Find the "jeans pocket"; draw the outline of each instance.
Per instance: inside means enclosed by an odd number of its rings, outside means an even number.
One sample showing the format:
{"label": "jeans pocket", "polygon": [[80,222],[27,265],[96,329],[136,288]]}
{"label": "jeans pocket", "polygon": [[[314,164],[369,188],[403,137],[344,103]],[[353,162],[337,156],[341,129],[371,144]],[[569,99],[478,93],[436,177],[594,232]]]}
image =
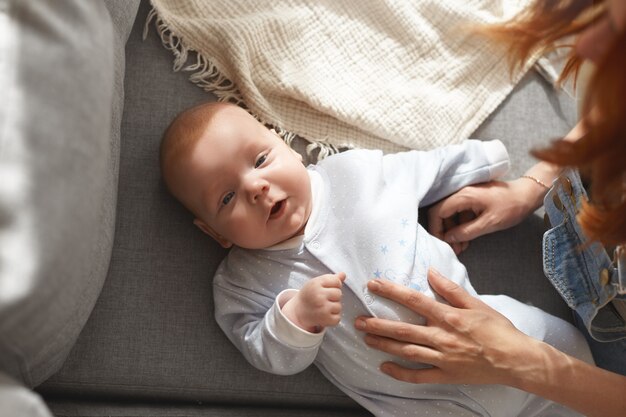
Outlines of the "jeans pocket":
{"label": "jeans pocket", "polygon": [[570,308],[575,309],[583,303],[587,303],[591,300],[596,299],[595,290],[588,284],[589,271],[585,259],[583,245],[567,218],[562,223],[544,233],[543,242],[543,266],[545,274]]}

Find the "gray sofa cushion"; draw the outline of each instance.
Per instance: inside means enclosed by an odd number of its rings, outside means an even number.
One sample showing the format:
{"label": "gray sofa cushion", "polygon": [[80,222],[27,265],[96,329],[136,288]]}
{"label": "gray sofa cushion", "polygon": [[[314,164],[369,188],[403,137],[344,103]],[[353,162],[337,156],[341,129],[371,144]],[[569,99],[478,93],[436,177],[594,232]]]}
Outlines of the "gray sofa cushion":
{"label": "gray sofa cushion", "polygon": [[[50,401],[52,409],[64,410],[65,415],[82,415],[67,408],[78,395],[132,400],[136,403],[174,400],[204,404],[199,412],[203,415],[280,415],[274,407],[291,406],[317,410],[355,408],[359,407],[325,380],[314,367],[290,378],[271,375],[252,369],[214,323],[211,278],[225,251],[193,226],[192,217],[166,191],[161,181],[158,165],[158,150],[163,130],[179,111],[211,97],[188,81],[185,73],[172,73],[172,54],[163,48],[153,27],[145,42],[140,39],[149,5],[143,2],[127,46],[126,98],[122,129],[122,148],[115,242],[107,281],[92,314],[63,368],[39,389]],[[543,276],[539,255],[543,225],[539,217],[534,217],[513,230],[492,235],[473,243],[463,259],[468,265],[473,284],[484,293],[507,293],[564,317],[569,313]],[[499,138],[509,145],[513,161],[513,175],[519,174],[533,163],[527,153],[530,146],[567,131],[575,118],[573,101],[565,96],[558,95],[535,74],[530,73],[512,95],[476,133],[479,138]],[[120,415],[149,415],[147,410],[122,409]],[[215,405],[226,405],[237,411],[226,414]],[[261,405],[270,407],[249,413],[250,408]]]}
{"label": "gray sofa cushion", "polygon": [[[1,57],[0,88],[3,95],[0,104],[0,254],[0,369],[29,386],[39,385],[62,365],[90,313],[101,290],[108,269],[113,237],[119,151],[119,123],[122,106],[121,83],[115,82],[115,71],[123,75],[123,65],[115,66],[115,42],[128,35],[115,36],[108,12],[103,3],[81,1],[42,1],[2,0],[0,7],[0,53]],[[129,23],[135,19],[132,13],[124,18]]]}

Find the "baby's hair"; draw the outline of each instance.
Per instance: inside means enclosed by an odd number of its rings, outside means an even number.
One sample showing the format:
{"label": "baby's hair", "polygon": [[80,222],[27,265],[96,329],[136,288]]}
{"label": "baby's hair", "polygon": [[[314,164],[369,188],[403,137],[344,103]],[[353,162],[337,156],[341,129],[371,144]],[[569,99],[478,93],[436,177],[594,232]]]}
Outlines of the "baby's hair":
{"label": "baby's hair", "polygon": [[161,142],[160,153],[160,165],[162,176],[169,191],[176,196],[173,186],[172,170],[173,166],[183,160],[198,142],[216,114],[222,109],[234,105],[232,104],[216,102],[209,102],[199,104],[183,111],[177,115],[166,129]]}

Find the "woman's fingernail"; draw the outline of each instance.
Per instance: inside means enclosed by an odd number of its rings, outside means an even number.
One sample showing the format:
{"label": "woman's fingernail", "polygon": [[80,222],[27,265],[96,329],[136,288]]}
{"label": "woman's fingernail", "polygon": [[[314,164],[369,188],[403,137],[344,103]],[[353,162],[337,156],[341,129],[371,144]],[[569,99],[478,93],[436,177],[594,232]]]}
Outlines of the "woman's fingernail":
{"label": "woman's fingernail", "polygon": [[380,289],[380,284],[379,282],[375,280],[370,280],[368,284],[369,289],[373,291],[376,291]]}
{"label": "woman's fingernail", "polygon": [[391,370],[391,368],[389,364],[387,363],[383,363],[380,367],[381,371],[384,373],[389,374]]}
{"label": "woman's fingernail", "polygon": [[366,325],[365,321],[361,319],[357,319],[355,323],[355,327],[360,330],[361,330],[365,329]]}
{"label": "woman's fingernail", "polygon": [[431,274],[436,275],[434,276],[442,277],[442,275],[439,271],[432,267],[428,268],[430,269]]}
{"label": "woman's fingernail", "polygon": [[455,235],[448,235],[446,240],[448,241],[446,242],[452,243],[456,243],[457,241],[457,239]]}

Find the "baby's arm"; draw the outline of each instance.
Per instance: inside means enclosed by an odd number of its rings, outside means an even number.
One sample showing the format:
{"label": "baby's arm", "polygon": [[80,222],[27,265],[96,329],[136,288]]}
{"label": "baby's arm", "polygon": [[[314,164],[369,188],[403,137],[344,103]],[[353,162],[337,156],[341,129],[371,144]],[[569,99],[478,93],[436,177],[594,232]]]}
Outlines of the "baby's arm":
{"label": "baby's arm", "polygon": [[341,318],[341,299],[342,293],[341,288],[345,277],[345,273],[338,273],[319,276],[311,279],[282,306],[282,312],[287,319],[300,328],[311,333],[317,333],[321,331],[326,327],[337,325]]}
{"label": "baby's arm", "polygon": [[386,181],[406,190],[412,190],[420,196],[420,205],[425,206],[431,204],[448,195],[468,185],[489,181],[504,175],[509,167],[509,159],[505,146],[499,141],[495,140],[491,141],[466,140],[461,143],[438,148],[428,151],[413,151],[384,155],[383,160],[383,168]]}
{"label": "baby's arm", "polygon": [[224,282],[214,283],[215,320],[228,338],[237,348],[251,365],[263,371],[280,375],[290,375],[300,372],[308,367],[315,359],[320,345],[323,338],[321,334],[313,334],[303,331],[294,335],[292,329],[296,326],[285,326],[286,320],[281,313],[277,300],[252,290],[239,288]]}
{"label": "baby's arm", "polygon": [[[294,324],[295,320],[284,315],[283,308],[293,300],[293,308],[299,303],[296,299],[297,290],[286,290],[276,297],[255,285],[250,271],[237,268],[238,278],[233,280],[234,271],[221,265],[214,278],[213,296],[215,305],[215,319],[228,338],[244,356],[248,362],[258,369],[280,375],[288,375],[297,373],[305,369],[314,361],[323,338],[323,334],[306,331]],[[324,325],[330,325],[325,320]]]}

